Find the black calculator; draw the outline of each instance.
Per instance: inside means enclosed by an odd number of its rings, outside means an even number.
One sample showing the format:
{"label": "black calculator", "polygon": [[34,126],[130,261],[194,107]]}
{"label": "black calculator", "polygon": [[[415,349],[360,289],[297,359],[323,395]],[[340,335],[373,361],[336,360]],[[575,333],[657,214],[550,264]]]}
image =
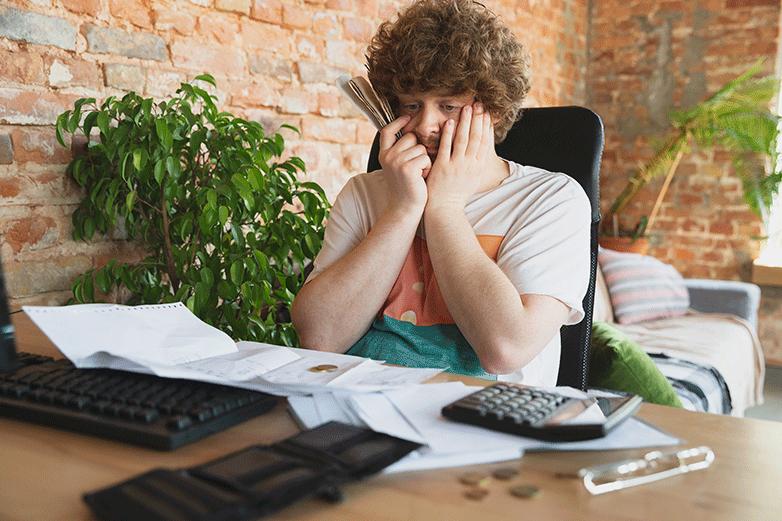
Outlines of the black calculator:
{"label": "black calculator", "polygon": [[[510,383],[502,382],[485,387],[443,407],[442,415],[452,420],[527,437],[551,441],[578,441],[603,437],[636,412],[642,403],[642,397],[635,395],[626,395],[614,397],[591,397],[584,399],[565,396],[552,391]],[[599,422],[591,423],[569,422],[595,403],[599,405],[605,419]]]}

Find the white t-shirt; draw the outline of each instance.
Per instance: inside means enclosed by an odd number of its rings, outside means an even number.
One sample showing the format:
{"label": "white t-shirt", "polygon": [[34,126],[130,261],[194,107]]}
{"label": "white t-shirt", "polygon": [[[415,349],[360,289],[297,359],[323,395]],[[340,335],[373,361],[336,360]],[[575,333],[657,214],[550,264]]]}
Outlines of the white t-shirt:
{"label": "white t-shirt", "polygon": [[[584,316],[582,304],[589,280],[590,203],[584,191],[577,182],[565,174],[549,172],[538,168],[509,163],[510,175],[496,188],[471,196],[464,210],[483,248],[512,282],[520,294],[535,294],[552,296],[571,308],[565,324],[577,324]],[[352,177],[338,196],[330,215],[321,252],[316,257],[310,280],[351,251],[363,240],[387,206],[387,186],[382,170]],[[447,327],[456,328],[437,287],[426,247],[425,231],[420,228],[405,265],[378,318],[402,326],[403,334],[417,335],[418,328]],[[556,384],[560,355],[560,339],[558,333],[538,356],[519,371],[510,375],[500,375],[499,379],[518,381],[531,385],[552,386]],[[450,371],[486,378],[474,370],[460,370],[452,357],[445,357]],[[436,346],[435,353],[440,349],[473,350],[465,343],[455,346],[448,337],[443,343],[452,347]],[[434,359],[430,365],[425,353],[411,362],[417,365],[426,360],[426,367],[442,367],[443,361]],[[428,340],[440,338],[430,330],[421,335]],[[407,358],[394,362],[410,366]],[[388,347],[381,355],[387,360],[390,351]],[[418,337],[412,344],[422,341]],[[462,359],[463,353],[454,356]]]}

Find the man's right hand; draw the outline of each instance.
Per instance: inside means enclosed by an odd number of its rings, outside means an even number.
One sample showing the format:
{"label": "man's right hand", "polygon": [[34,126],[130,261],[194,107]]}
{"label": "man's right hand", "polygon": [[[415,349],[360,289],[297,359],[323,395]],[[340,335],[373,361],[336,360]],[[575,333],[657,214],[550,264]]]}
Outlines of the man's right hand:
{"label": "man's right hand", "polygon": [[378,158],[383,170],[389,190],[389,205],[404,211],[413,211],[422,213],[427,201],[427,187],[425,181],[432,164],[425,147],[419,143],[414,133],[407,133],[397,140],[396,136],[410,120],[410,116],[402,116],[383,128],[380,133]]}

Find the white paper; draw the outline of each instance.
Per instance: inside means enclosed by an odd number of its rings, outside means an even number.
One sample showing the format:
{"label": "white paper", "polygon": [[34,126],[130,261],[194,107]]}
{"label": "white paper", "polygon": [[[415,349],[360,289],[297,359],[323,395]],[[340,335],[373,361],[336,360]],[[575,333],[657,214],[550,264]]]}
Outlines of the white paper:
{"label": "white paper", "polygon": [[[341,354],[305,350],[254,342],[234,342],[224,333],[198,319],[182,303],[144,306],[89,305],[54,307],[23,307],[25,311],[66,357],[78,367],[102,367],[154,374],[165,377],[193,379],[217,383],[285,396],[343,389],[361,392],[367,392],[420,383],[439,373],[441,369],[413,369],[388,366],[369,359]],[[314,371],[315,366],[334,365],[334,370],[326,372]]]}
{"label": "white paper", "polygon": [[379,98],[373,90],[369,81],[362,77],[358,77],[351,79],[347,74],[343,74],[335,81],[338,88],[351,102],[358,111],[379,130],[394,119],[390,107],[386,101]]}
{"label": "white paper", "polygon": [[260,344],[254,347],[244,347],[236,352],[226,355],[204,359],[179,365],[179,368],[213,376],[220,380],[239,381],[245,381],[266,374],[274,370],[292,363],[300,359],[300,355],[288,348],[282,346],[266,345]]}
{"label": "white paper", "polygon": [[[387,468],[384,472],[397,472],[505,461],[521,457],[525,451],[611,450],[673,445],[680,443],[678,439],[637,418],[630,418],[606,436],[598,439],[578,442],[547,442],[451,421],[442,416],[441,410],[443,406],[471,393],[480,388],[467,386],[460,382],[418,385],[400,389],[393,389],[369,394],[329,393],[289,398],[289,407],[303,428],[312,428],[333,419],[425,444],[424,448],[420,449]],[[550,390],[578,398],[588,396],[583,391],[559,387]]]}
{"label": "white paper", "polygon": [[426,440],[435,454],[466,453],[478,449],[489,450],[513,447],[517,449],[522,448],[523,443],[521,438],[515,435],[490,430],[480,427],[452,421],[442,416],[441,411],[442,407],[479,389],[480,388],[467,386],[460,382],[449,382],[440,384],[430,384],[416,388],[399,389],[385,393],[388,398]]}
{"label": "white paper", "polygon": [[169,304],[134,306],[106,305],[38,306],[23,306],[24,311],[64,355],[80,368],[82,360],[96,353],[103,352],[141,363],[148,362],[153,364],[176,365],[201,359],[236,352],[236,345],[227,334],[206,324],[195,316],[184,304],[179,302]]}

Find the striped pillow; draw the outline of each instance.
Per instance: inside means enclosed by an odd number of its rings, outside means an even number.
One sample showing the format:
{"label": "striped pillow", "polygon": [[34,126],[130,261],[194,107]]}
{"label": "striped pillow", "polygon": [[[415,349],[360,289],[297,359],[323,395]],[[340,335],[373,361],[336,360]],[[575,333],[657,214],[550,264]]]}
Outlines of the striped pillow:
{"label": "striped pillow", "polygon": [[599,248],[599,263],[607,285],[616,321],[621,324],[626,324],[655,319],[680,316],[686,313],[690,305],[689,294],[682,277],[674,267],[649,256],[630,253],[623,253]]}

